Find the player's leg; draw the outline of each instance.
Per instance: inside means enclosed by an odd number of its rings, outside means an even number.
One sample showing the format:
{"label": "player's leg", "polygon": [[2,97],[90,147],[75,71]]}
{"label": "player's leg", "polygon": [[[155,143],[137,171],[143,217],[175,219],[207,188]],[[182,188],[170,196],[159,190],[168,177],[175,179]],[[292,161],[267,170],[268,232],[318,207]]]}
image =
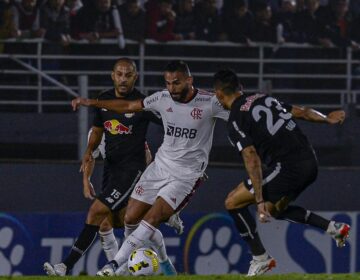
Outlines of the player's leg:
{"label": "player's leg", "polygon": [[99,234],[101,245],[104,251],[106,257],[108,261],[109,261],[113,260],[118,250],[118,243],[114,234],[113,225],[113,219],[111,214],[100,224]]}
{"label": "player's leg", "polygon": [[306,224],[321,229],[329,234],[335,239],[337,247],[343,247],[349,235],[350,227],[348,224],[339,222],[331,221],[304,208],[296,205],[287,205],[292,201],[293,201],[316,180],[318,170],[317,169],[317,163],[315,159],[310,159],[302,162],[297,162],[294,167],[288,167],[297,171],[297,175],[290,184],[296,181],[296,187],[290,192],[287,197],[283,197],[277,204],[278,215],[273,215],[278,219],[286,220],[292,222]]}
{"label": "player's leg", "polygon": [[107,170],[104,166],[103,186],[103,190],[96,199],[91,206],[88,213],[85,225],[82,231],[73,246],[69,254],[63,263],[66,267],[66,274],[70,271],[76,263],[91,245],[95,239],[98,231],[102,222],[109,216],[111,212],[116,212],[125,206],[135,184],[138,180],[142,172],[139,170],[117,170],[119,169],[106,164]]}
{"label": "player's leg", "polygon": [[[99,230],[100,225],[110,212],[109,208],[100,201],[97,198],[92,204],[88,212],[87,218],[84,226],[81,232],[73,245],[69,254],[62,263],[52,266],[51,264],[47,263],[44,264],[44,269],[48,275],[66,275],[74,266],[77,262],[91,245],[95,239]],[[63,268],[56,270],[56,267]]]}
{"label": "player's leg", "polygon": [[[176,271],[169,259],[167,255],[163,237],[161,233],[157,228],[161,223],[167,221],[170,216],[174,214],[174,210],[163,198],[159,197],[152,206],[146,213],[136,229],[127,238],[115,258],[117,264],[113,263],[116,269],[116,265],[120,265],[127,260],[132,251],[145,245],[151,243],[155,250],[157,251],[163,273],[167,275],[175,275]],[[142,205],[145,203],[133,199],[129,209],[134,209],[131,207],[136,205],[137,210],[138,208],[146,209]],[[134,212],[130,210],[129,215],[126,213],[126,219],[130,220],[131,214]],[[131,219],[132,223],[138,220],[136,219]]]}
{"label": "player's leg", "polygon": [[[140,222],[143,217],[147,211],[151,208],[150,204],[130,198],[128,204],[126,208],[125,217],[125,230],[127,230],[127,236],[114,258],[114,259],[104,266],[97,274],[99,276],[114,276],[116,271],[119,274],[123,274],[126,263],[128,258],[132,251],[144,245],[145,241],[141,238],[137,237],[136,233],[139,229],[141,224]],[[136,225],[136,228],[129,228],[128,224],[129,225]]]}
{"label": "player's leg", "polygon": [[[250,192],[243,182],[237,188],[230,192],[225,201],[225,207],[233,219],[241,237],[248,245],[253,257],[248,274],[250,276],[262,274],[274,267],[276,265],[275,261],[266,251],[259,236],[255,219],[247,207],[255,202],[254,194]],[[267,202],[267,206],[270,212],[272,207],[271,203]]]}
{"label": "player's leg", "polygon": [[305,224],[321,229],[327,233],[335,240],[337,247],[341,248],[345,246],[346,241],[349,236],[349,233],[351,228],[349,224],[329,220],[321,216],[316,214],[311,211],[299,206],[293,205],[289,205],[287,209],[283,211],[280,215],[276,216],[276,219],[285,220],[292,222]]}
{"label": "player's leg", "polygon": [[134,224],[138,222],[140,217],[137,213],[138,209],[144,209],[146,213],[136,230],[131,233],[124,242],[115,258],[114,262],[110,263],[97,273],[100,275],[113,275],[115,270],[126,262],[132,251],[146,244],[152,243],[159,255],[160,260],[163,273],[169,275],[175,275],[176,271],[167,256],[164,243],[163,237],[161,233],[156,227],[168,220],[170,216],[174,214],[175,210],[180,207],[187,196],[193,193],[195,182],[191,180],[184,182],[180,180],[175,180],[170,178],[168,173],[157,167],[153,162],[146,170],[135,188],[128,206],[125,217],[125,222],[129,224]]}

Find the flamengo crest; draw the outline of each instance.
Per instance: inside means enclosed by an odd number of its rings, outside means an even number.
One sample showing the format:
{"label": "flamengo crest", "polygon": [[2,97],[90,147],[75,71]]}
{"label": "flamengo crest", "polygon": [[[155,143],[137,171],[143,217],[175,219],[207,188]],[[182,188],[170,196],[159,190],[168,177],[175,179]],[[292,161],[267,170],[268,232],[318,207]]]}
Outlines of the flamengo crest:
{"label": "flamengo crest", "polygon": [[196,119],[200,119],[202,118],[202,114],[203,110],[198,108],[194,108],[191,112],[191,115],[194,120]]}

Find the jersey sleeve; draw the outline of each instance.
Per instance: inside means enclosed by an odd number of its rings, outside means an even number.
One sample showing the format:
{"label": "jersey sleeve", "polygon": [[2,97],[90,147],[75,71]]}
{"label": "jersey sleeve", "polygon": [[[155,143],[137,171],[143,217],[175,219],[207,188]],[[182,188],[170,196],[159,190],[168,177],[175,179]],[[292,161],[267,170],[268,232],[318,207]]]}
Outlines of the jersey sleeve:
{"label": "jersey sleeve", "polygon": [[213,117],[218,118],[220,118],[226,121],[228,120],[230,112],[229,111],[224,109],[224,108],[216,97],[217,96],[213,96],[211,102],[212,109],[213,115]]}
{"label": "jersey sleeve", "polygon": [[94,115],[92,125],[98,127],[103,127],[103,122],[101,116],[101,109],[99,108],[95,108],[94,113]]}
{"label": "jersey sleeve", "polygon": [[239,151],[240,152],[245,148],[249,146],[253,145],[253,140],[250,134],[249,127],[249,123],[251,122],[246,120],[246,116],[245,114],[237,113],[242,116],[241,117],[237,116],[239,117],[233,119],[229,121],[228,125],[229,133],[229,137],[230,143],[236,147]]}
{"label": "jersey sleeve", "polygon": [[[92,157],[94,158],[98,158],[101,153],[102,158],[105,159],[105,134],[103,133],[101,141],[99,145],[92,153]],[[89,141],[92,130],[91,128],[88,133],[88,141]]]}
{"label": "jersey sleeve", "polygon": [[145,111],[151,111],[160,112],[161,108],[161,100],[162,92],[158,92],[146,97],[143,101],[143,107]]}

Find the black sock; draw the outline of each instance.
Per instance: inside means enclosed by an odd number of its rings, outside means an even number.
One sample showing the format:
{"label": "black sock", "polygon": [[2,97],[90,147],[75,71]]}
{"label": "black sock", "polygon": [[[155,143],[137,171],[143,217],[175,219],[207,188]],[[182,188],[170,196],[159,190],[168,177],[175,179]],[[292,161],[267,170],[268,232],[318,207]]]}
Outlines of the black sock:
{"label": "black sock", "polygon": [[290,205],[287,209],[278,216],[277,219],[281,219],[286,220],[293,222],[307,224],[321,229],[325,231],[326,231],[330,222],[330,221],[301,207],[297,206]]}
{"label": "black sock", "polygon": [[76,263],[91,245],[95,239],[97,235],[98,229],[99,231],[99,226],[87,224],[86,223],[82,231],[73,245],[70,253],[67,257],[63,262],[66,266],[67,268],[67,272],[71,270]]}
{"label": "black sock", "polygon": [[231,210],[227,210],[235,222],[237,228],[240,234],[244,241],[246,241],[252,253],[252,255],[256,256],[264,254],[266,251],[261,241],[256,228],[256,223],[253,217],[247,207],[243,208],[235,209]]}

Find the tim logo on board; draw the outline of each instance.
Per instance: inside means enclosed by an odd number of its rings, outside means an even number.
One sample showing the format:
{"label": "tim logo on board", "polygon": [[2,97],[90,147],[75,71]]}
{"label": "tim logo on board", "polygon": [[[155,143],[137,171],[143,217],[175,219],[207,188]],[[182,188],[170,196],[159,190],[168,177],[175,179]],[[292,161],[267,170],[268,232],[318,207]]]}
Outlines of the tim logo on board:
{"label": "tim logo on board", "polygon": [[0,213],[0,276],[9,275],[23,275],[23,269],[27,270],[26,269],[26,254],[31,251],[33,244],[32,238],[27,230],[24,226],[19,220],[12,216],[4,213]]}

